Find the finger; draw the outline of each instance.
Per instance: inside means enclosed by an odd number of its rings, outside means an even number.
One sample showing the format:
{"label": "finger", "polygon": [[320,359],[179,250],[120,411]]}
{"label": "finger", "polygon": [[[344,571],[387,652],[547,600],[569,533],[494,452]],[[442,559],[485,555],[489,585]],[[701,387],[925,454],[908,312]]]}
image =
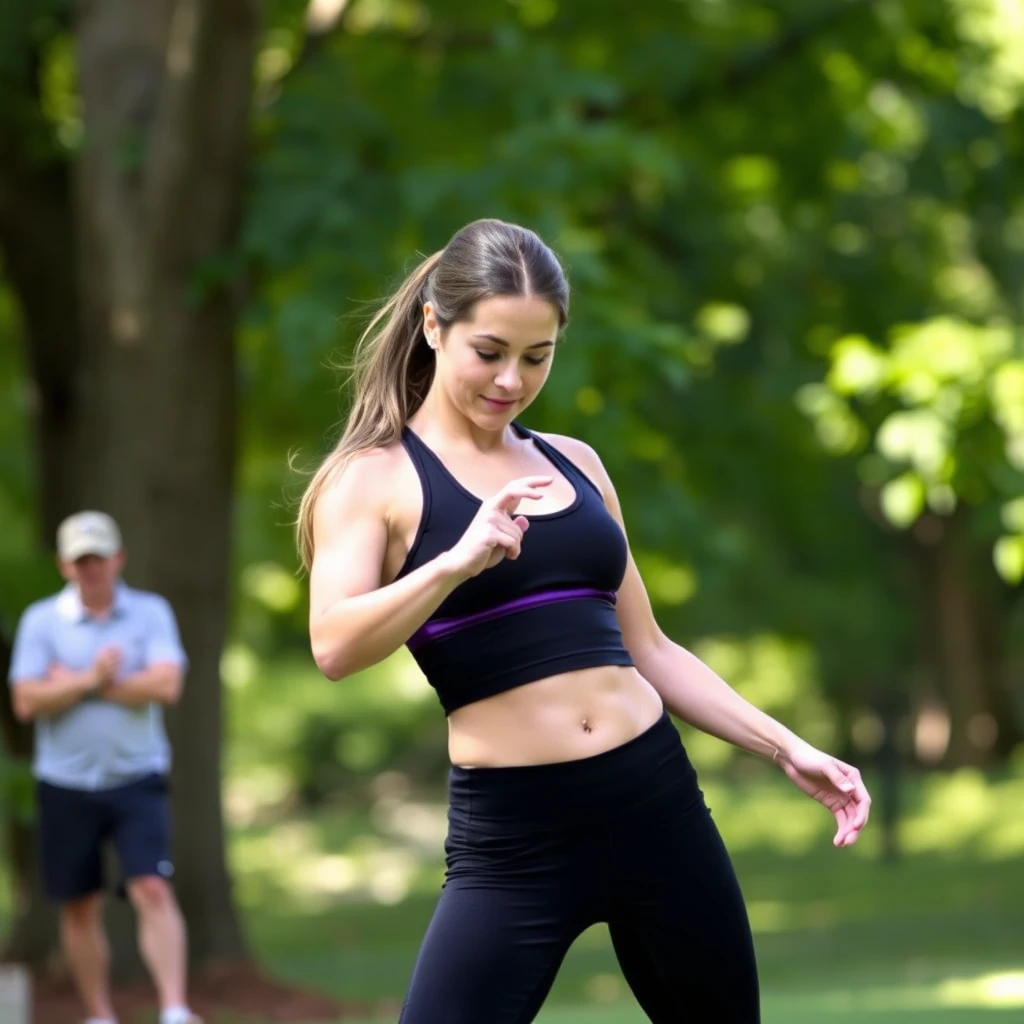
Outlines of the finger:
{"label": "finger", "polygon": [[520,542],[519,538],[503,533],[499,533],[495,538],[493,542],[493,547],[501,549],[504,553],[505,557],[511,560],[516,560],[521,552]]}
{"label": "finger", "polygon": [[853,769],[832,758],[825,767],[825,775],[840,792],[847,794],[854,792],[856,788],[854,781],[850,776]]}
{"label": "finger", "polygon": [[834,814],[837,825],[837,830],[833,841],[835,846],[840,847],[846,845],[852,830],[849,809],[848,805],[843,805],[835,809]]}
{"label": "finger", "polygon": [[871,798],[858,770],[854,767],[841,762],[835,762],[843,775],[838,787],[847,799],[844,805],[850,816],[851,826],[858,831],[863,828],[868,819],[871,802]]}
{"label": "finger", "polygon": [[853,821],[858,830],[863,828],[866,824],[869,818],[871,803],[871,798],[865,786],[858,779],[858,787],[856,791],[853,795]]}
{"label": "finger", "polygon": [[[839,827],[835,839],[835,846],[850,846],[856,842],[867,820],[865,804],[860,803],[852,800],[836,810],[836,817]],[[870,803],[869,797],[865,803]]]}
{"label": "finger", "polygon": [[500,511],[513,512],[520,501],[526,499],[535,500],[544,496],[539,489],[548,486],[552,482],[553,478],[549,476],[535,476],[517,479],[511,482],[499,491],[491,500],[491,504]]}
{"label": "finger", "polygon": [[[515,519],[504,518],[495,525],[499,536],[508,540],[501,545],[506,548],[507,556],[514,559],[520,555],[524,530]],[[520,521],[524,517],[517,517]]]}

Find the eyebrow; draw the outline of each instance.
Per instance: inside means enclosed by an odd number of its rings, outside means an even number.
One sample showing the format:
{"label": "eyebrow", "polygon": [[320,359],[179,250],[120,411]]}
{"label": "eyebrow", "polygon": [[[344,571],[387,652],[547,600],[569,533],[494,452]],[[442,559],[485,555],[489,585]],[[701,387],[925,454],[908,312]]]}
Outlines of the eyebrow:
{"label": "eyebrow", "polygon": [[[508,348],[510,343],[500,337],[484,332],[473,334],[472,338],[490,341],[498,345]],[[553,347],[555,343],[553,340],[544,340],[527,346],[528,349],[533,349],[545,347]]]}

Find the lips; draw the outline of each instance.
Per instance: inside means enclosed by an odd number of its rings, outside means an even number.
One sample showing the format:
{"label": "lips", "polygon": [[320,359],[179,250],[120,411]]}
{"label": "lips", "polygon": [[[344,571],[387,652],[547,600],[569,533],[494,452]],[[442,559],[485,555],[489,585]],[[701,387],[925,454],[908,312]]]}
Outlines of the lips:
{"label": "lips", "polygon": [[500,411],[509,408],[516,404],[514,400],[507,400],[495,399],[484,396],[482,396],[482,400],[489,406]]}

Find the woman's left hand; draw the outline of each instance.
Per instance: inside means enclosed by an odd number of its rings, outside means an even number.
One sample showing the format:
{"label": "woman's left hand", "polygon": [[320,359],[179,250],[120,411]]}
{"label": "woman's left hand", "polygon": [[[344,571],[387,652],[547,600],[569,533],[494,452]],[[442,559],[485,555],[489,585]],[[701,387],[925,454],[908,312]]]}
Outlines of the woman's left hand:
{"label": "woman's left hand", "polygon": [[868,819],[871,799],[857,769],[805,743],[800,743],[792,750],[778,756],[778,761],[783,771],[796,786],[831,811],[836,819],[837,829],[833,842],[836,847],[850,846],[855,842]]}

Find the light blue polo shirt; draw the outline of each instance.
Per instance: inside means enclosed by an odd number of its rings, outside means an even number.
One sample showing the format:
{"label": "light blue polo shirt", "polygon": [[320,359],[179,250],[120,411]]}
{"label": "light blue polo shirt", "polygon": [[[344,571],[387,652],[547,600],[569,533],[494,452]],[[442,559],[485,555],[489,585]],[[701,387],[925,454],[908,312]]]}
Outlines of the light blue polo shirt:
{"label": "light blue polo shirt", "polygon": [[[120,678],[130,676],[157,662],[187,665],[172,609],[162,596],[118,584],[110,615],[97,619],[83,605],[74,585],[29,606],[22,616],[15,636],[8,681],[43,679],[55,662],[77,672],[89,668],[101,648],[114,645],[121,650]],[[128,707],[91,695],[62,712],[36,720],[33,772],[37,779],[62,787],[85,790],[113,788],[153,772],[164,773],[170,769],[170,749],[163,723],[162,707],[158,703]]]}

